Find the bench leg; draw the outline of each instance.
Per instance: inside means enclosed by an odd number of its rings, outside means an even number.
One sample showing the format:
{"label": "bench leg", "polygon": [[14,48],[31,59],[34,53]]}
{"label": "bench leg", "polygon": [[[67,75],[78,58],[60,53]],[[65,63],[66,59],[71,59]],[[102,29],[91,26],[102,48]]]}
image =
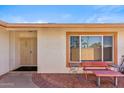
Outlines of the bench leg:
{"label": "bench leg", "polygon": [[116,88],[118,85],[118,77],[114,77],[114,84]]}
{"label": "bench leg", "polygon": [[85,73],[85,78],[87,81],[88,76],[87,75],[87,70]]}
{"label": "bench leg", "polygon": [[100,77],[97,77],[97,86],[100,87]]}

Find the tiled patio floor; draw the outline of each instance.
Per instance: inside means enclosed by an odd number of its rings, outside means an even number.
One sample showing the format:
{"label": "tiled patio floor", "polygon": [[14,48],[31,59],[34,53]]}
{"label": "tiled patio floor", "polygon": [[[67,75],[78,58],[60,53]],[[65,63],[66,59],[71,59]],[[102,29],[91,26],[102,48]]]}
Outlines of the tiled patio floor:
{"label": "tiled patio floor", "polygon": [[[88,80],[85,80],[85,79],[84,75],[78,74],[77,75],[71,74],[39,74],[35,72],[11,72],[1,77],[0,78],[0,87],[3,88],[38,88],[36,87],[45,88],[97,88],[96,83],[96,77],[93,75],[88,75]],[[102,78],[101,81],[101,87],[106,88],[114,88],[113,82],[112,78]],[[119,78],[119,83],[118,87],[120,88],[124,88],[124,78]]]}
{"label": "tiled patio floor", "polygon": [[[78,74],[79,75],[69,74],[33,74],[32,77],[33,82],[38,86],[40,87],[49,88],[54,88],[52,87],[57,88],[97,88],[96,83],[96,77],[93,75],[88,75],[88,80],[86,80],[84,75]],[[101,88],[113,88],[115,87],[113,83],[113,78],[101,78]],[[124,88],[124,78],[120,77],[118,81],[119,81],[118,86],[120,88]]]}
{"label": "tiled patio floor", "polygon": [[0,78],[0,88],[37,88],[37,84],[36,86],[32,81],[32,73],[35,73],[33,72],[11,72],[9,73],[8,73],[4,75],[1,77]]}

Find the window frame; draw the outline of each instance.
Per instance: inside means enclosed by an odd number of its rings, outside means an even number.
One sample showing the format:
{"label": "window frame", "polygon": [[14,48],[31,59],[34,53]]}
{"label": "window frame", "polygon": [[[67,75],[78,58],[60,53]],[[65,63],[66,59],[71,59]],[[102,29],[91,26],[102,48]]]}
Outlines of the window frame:
{"label": "window frame", "polygon": [[[107,35],[70,35],[70,38],[73,36],[79,36],[79,61],[77,62],[81,63],[81,37],[85,36],[94,37],[101,37],[102,41],[101,40],[101,44],[102,48],[101,46],[102,50],[101,56],[102,55],[101,61],[104,61],[104,41],[103,37],[104,39],[104,36],[107,36]],[[113,43],[114,39],[113,38],[114,38],[113,35],[108,35],[109,36],[111,36],[112,37],[112,61],[106,61],[104,62],[114,62],[114,58],[113,60],[114,56],[113,58],[114,54],[114,44]],[[70,63],[74,63],[75,62],[70,60]],[[70,44],[70,39],[69,40],[69,44]],[[70,46],[71,45],[69,45],[69,46]],[[69,50],[70,52],[70,49]]]}
{"label": "window frame", "polygon": [[[104,47],[103,42],[104,44],[103,37],[106,36],[112,36],[112,61],[105,61],[106,62],[110,63],[114,62],[112,63],[117,64],[117,32],[66,32],[66,66],[68,67],[70,63],[79,63],[80,65],[81,61],[82,60],[78,61],[74,62],[76,61],[70,61],[70,37],[73,36],[79,36],[79,49],[82,49],[81,48],[81,36],[101,36],[102,38],[102,61],[104,61],[104,53],[103,55]],[[80,54],[81,55],[81,51],[79,50]],[[80,57],[82,57],[80,56],[78,57],[81,59]]]}

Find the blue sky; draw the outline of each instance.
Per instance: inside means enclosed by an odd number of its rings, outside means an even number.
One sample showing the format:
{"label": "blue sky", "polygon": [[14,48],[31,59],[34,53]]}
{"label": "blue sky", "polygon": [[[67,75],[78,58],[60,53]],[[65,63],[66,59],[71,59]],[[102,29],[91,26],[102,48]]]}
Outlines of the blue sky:
{"label": "blue sky", "polygon": [[124,23],[124,6],[88,6],[84,5],[80,6],[65,6],[67,5],[61,6],[53,6],[55,5],[47,6],[42,6],[44,5],[38,6],[4,6],[1,5],[0,8],[0,20],[1,20],[12,23]]}

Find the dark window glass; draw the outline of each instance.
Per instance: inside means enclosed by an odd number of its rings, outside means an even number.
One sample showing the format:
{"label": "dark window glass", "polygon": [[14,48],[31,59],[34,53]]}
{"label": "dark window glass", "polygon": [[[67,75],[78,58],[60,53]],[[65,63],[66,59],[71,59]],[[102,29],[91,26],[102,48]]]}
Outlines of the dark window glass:
{"label": "dark window glass", "polygon": [[112,61],[112,53],[113,55],[112,51],[113,47],[112,48],[113,44],[112,40],[113,42],[112,37],[113,36],[104,36],[103,39],[103,52],[104,50],[103,55],[104,53],[103,60],[106,61]]}
{"label": "dark window glass", "polygon": [[79,53],[80,55],[79,50],[79,36],[71,36],[70,39],[70,61],[79,61]]}

